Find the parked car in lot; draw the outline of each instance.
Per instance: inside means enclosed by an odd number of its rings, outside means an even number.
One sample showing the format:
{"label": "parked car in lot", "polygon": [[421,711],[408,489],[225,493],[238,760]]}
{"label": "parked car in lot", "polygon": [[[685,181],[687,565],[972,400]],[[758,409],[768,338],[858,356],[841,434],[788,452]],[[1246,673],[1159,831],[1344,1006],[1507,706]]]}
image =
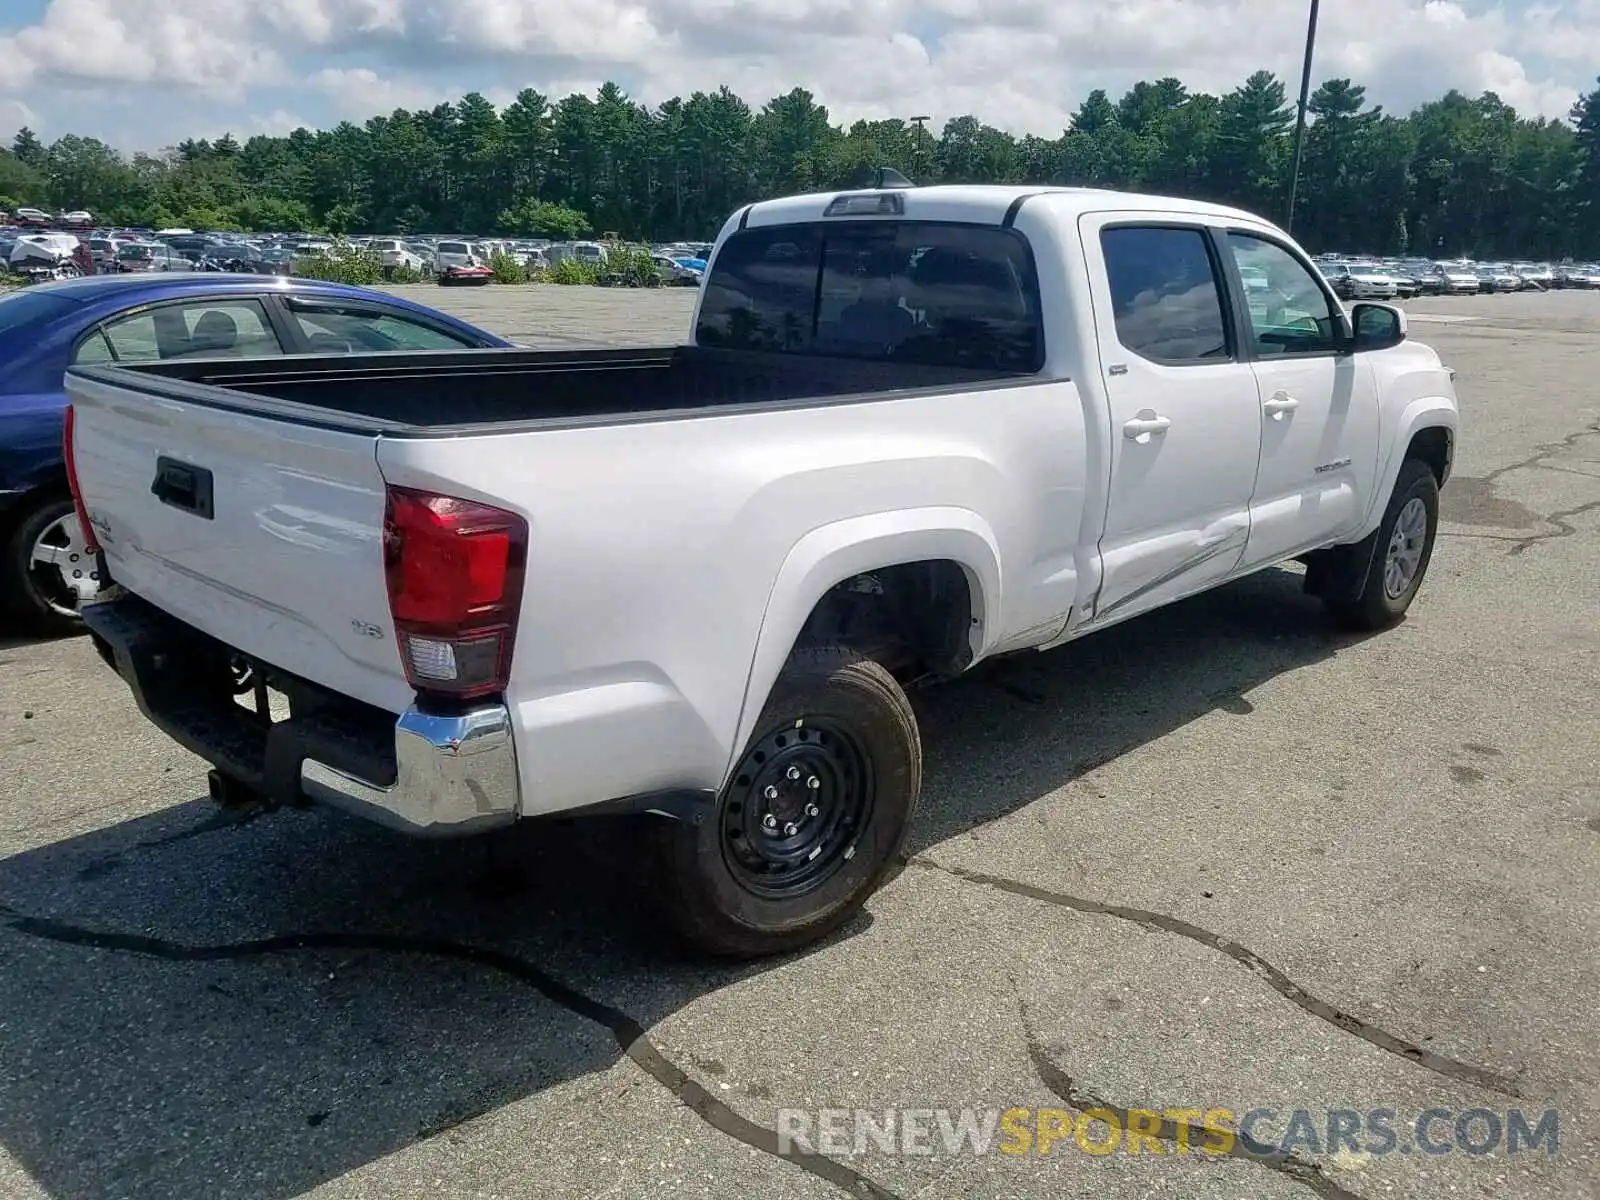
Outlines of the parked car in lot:
{"label": "parked car in lot", "polygon": [[703,269],[697,270],[662,253],[652,253],[651,258],[664,285],[671,286],[698,286],[703,278]]}
{"label": "parked car in lot", "polygon": [[1383,269],[1370,264],[1335,264],[1324,267],[1324,274],[1340,298],[1348,300],[1363,299],[1392,299],[1396,297],[1399,289],[1395,280]]}
{"label": "parked car in lot", "polygon": [[1429,296],[1438,295],[1443,291],[1442,273],[1435,263],[1410,264],[1406,268],[1408,274],[1416,283],[1419,295]]}
{"label": "parked car in lot", "polygon": [[17,274],[53,277],[78,273],[81,269],[75,259],[81,244],[75,234],[50,232],[21,235],[13,244],[9,256],[9,269]]}
{"label": "parked car in lot", "polygon": [[343,285],[214,274],[123,274],[35,286],[0,296],[0,605],[41,631],[69,632],[77,627],[77,609],[100,585],[70,503],[61,449],[65,370],[72,363],[118,363],[249,357],[256,361],[288,355],[504,347],[511,343],[445,314],[381,293]]}
{"label": "parked car in lot", "polygon": [[97,269],[102,272],[111,272],[119,269],[117,256],[122,247],[129,244],[126,239],[110,236],[90,236],[88,243],[90,250],[93,255]]}
{"label": "parked car in lot", "polygon": [[122,273],[168,272],[190,272],[194,265],[180,252],[161,242],[126,244],[117,251],[117,270]]}
{"label": "parked car in lot", "polygon": [[1385,266],[1382,271],[1396,283],[1396,295],[1400,298],[1411,298],[1421,294],[1423,290],[1421,279],[1411,271],[1399,266]]}
{"label": "parked car in lot", "polygon": [[1565,289],[1583,289],[1600,288],[1600,265],[1592,264],[1565,264],[1554,271],[1552,281],[1554,286]]}
{"label": "parked car in lot", "polygon": [[[84,611],[96,645],[159,727],[211,762],[218,799],[334,803],[413,832],[451,835],[582,808],[647,814],[664,876],[654,900],[694,945],[747,956],[804,946],[841,924],[897,863],[919,795],[923,747],[905,681],[956,675],[995,655],[1057,645],[1278,562],[1305,561],[1305,587],[1354,628],[1383,629],[1405,614],[1427,569],[1458,423],[1451,374],[1389,304],[1344,305],[1287,234],[1246,212],[1191,201],[1073,189],[949,186],[801,196],[747,205],[723,227],[687,344],[637,350],[510,350],[354,359],[76,364],[69,372],[68,458],[77,501],[116,592]],[[242,676],[287,696],[288,717],[248,712],[232,698]],[[1266,280],[1246,304],[1240,275]]]}
{"label": "parked car in lot", "polygon": [[1551,266],[1547,264],[1523,264],[1513,268],[1525,287],[1541,290],[1546,290],[1552,286],[1554,272]]}
{"label": "parked car in lot", "polygon": [[1476,295],[1482,290],[1482,282],[1478,273],[1470,267],[1459,264],[1439,264],[1439,295]]}
{"label": "parked car in lot", "polygon": [[1478,268],[1477,272],[1480,282],[1480,290],[1486,293],[1503,293],[1521,291],[1524,285],[1521,278],[1507,267],[1495,265],[1485,265]]}
{"label": "parked car in lot", "polygon": [[488,264],[488,254],[480,244],[462,241],[442,241],[437,244],[435,258],[436,281],[440,286],[463,285],[486,285],[493,280],[493,271]]}
{"label": "parked car in lot", "polygon": [[422,256],[413,251],[401,239],[376,239],[368,247],[378,254],[381,266],[387,269],[406,268],[421,272],[425,264]]}

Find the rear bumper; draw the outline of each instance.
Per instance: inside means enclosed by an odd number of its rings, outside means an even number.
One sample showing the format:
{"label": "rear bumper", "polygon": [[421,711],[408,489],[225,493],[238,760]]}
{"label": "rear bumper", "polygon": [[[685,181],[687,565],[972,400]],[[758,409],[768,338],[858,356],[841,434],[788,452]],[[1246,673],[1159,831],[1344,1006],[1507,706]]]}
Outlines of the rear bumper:
{"label": "rear bumper", "polygon": [[98,649],[128,684],[145,716],[181,745],[212,764],[224,776],[278,806],[320,801],[413,835],[444,837],[465,835],[514,822],[522,809],[510,715],[503,704],[486,704],[460,712],[430,713],[412,707],[397,718],[261,664],[250,664],[290,697],[289,717],[271,721],[235,701],[229,663],[237,656],[223,645],[129,593],[85,608],[82,615]]}
{"label": "rear bumper", "polygon": [[508,824],[520,814],[519,786],[509,712],[498,703],[451,715],[424,714],[413,706],[398,718],[394,730],[396,781],[385,787],[308,756],[301,763],[300,786],[307,797],[409,833],[428,836],[460,836]]}

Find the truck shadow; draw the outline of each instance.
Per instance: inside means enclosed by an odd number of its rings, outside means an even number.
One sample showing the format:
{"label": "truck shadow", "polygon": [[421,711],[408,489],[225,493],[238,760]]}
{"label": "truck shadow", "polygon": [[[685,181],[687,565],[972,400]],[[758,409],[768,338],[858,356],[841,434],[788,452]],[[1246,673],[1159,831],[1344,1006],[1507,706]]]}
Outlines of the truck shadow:
{"label": "truck shadow", "polygon": [[[0,622],[0,654],[13,650],[22,649],[63,639],[57,636],[32,633],[8,622]],[[0,659],[0,665],[6,660]]]}
{"label": "truck shadow", "polygon": [[982,664],[966,676],[915,695],[926,760],[923,798],[907,851],[913,854],[1008,813],[1102,765],[1209,712],[1221,710],[1244,717],[1255,711],[1246,694],[1275,677],[1327,658],[1360,639],[1335,631],[1320,601],[1302,593],[1300,572],[1273,568],[1045,653],[1031,651]]}
{"label": "truck shadow", "polygon": [[[649,885],[638,876],[637,829],[618,821],[550,823],[470,842],[408,842],[330,813],[282,813],[229,825],[199,800],[0,861],[0,1046],[0,1140],[50,1195],[72,1200],[111,1195],[139,1200],[287,1197],[555,1085],[613,1067],[625,1052],[670,1089],[673,1064],[642,1032],[699,997],[774,964],[728,967],[683,962],[651,918]],[[1289,572],[1271,572],[1053,653],[995,663],[952,685],[918,696],[931,762],[914,851],[1012,811],[1099,764],[1219,707],[1244,712],[1246,692],[1270,678],[1332,654],[1341,644]],[[737,1122],[711,1122],[740,1138]]]}

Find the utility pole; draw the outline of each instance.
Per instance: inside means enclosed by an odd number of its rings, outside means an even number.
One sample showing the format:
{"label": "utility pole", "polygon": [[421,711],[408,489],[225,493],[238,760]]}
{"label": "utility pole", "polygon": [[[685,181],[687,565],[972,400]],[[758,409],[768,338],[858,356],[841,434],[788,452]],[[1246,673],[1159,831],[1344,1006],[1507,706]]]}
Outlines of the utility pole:
{"label": "utility pole", "polygon": [[913,170],[918,182],[920,182],[924,140],[926,136],[925,125],[931,118],[925,114],[908,118],[908,121],[917,128],[914,137]]}
{"label": "utility pole", "polygon": [[1315,37],[1318,23],[1319,0],[1310,0],[1310,11],[1306,38],[1294,144],[1293,161],[1285,226],[1285,231],[1292,231],[1297,190],[1303,154]]}

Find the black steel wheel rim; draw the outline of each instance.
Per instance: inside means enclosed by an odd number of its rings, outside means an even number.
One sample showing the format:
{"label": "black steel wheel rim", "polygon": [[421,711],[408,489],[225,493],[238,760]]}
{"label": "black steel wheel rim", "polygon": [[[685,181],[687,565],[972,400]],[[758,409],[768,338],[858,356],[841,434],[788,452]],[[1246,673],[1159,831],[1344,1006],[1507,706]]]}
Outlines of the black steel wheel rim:
{"label": "black steel wheel rim", "polygon": [[854,734],[834,722],[809,718],[765,735],[751,746],[737,767],[720,812],[722,848],[726,864],[739,886],[764,899],[787,899],[804,894],[821,885],[851,859],[871,816],[874,782],[871,760]]}

